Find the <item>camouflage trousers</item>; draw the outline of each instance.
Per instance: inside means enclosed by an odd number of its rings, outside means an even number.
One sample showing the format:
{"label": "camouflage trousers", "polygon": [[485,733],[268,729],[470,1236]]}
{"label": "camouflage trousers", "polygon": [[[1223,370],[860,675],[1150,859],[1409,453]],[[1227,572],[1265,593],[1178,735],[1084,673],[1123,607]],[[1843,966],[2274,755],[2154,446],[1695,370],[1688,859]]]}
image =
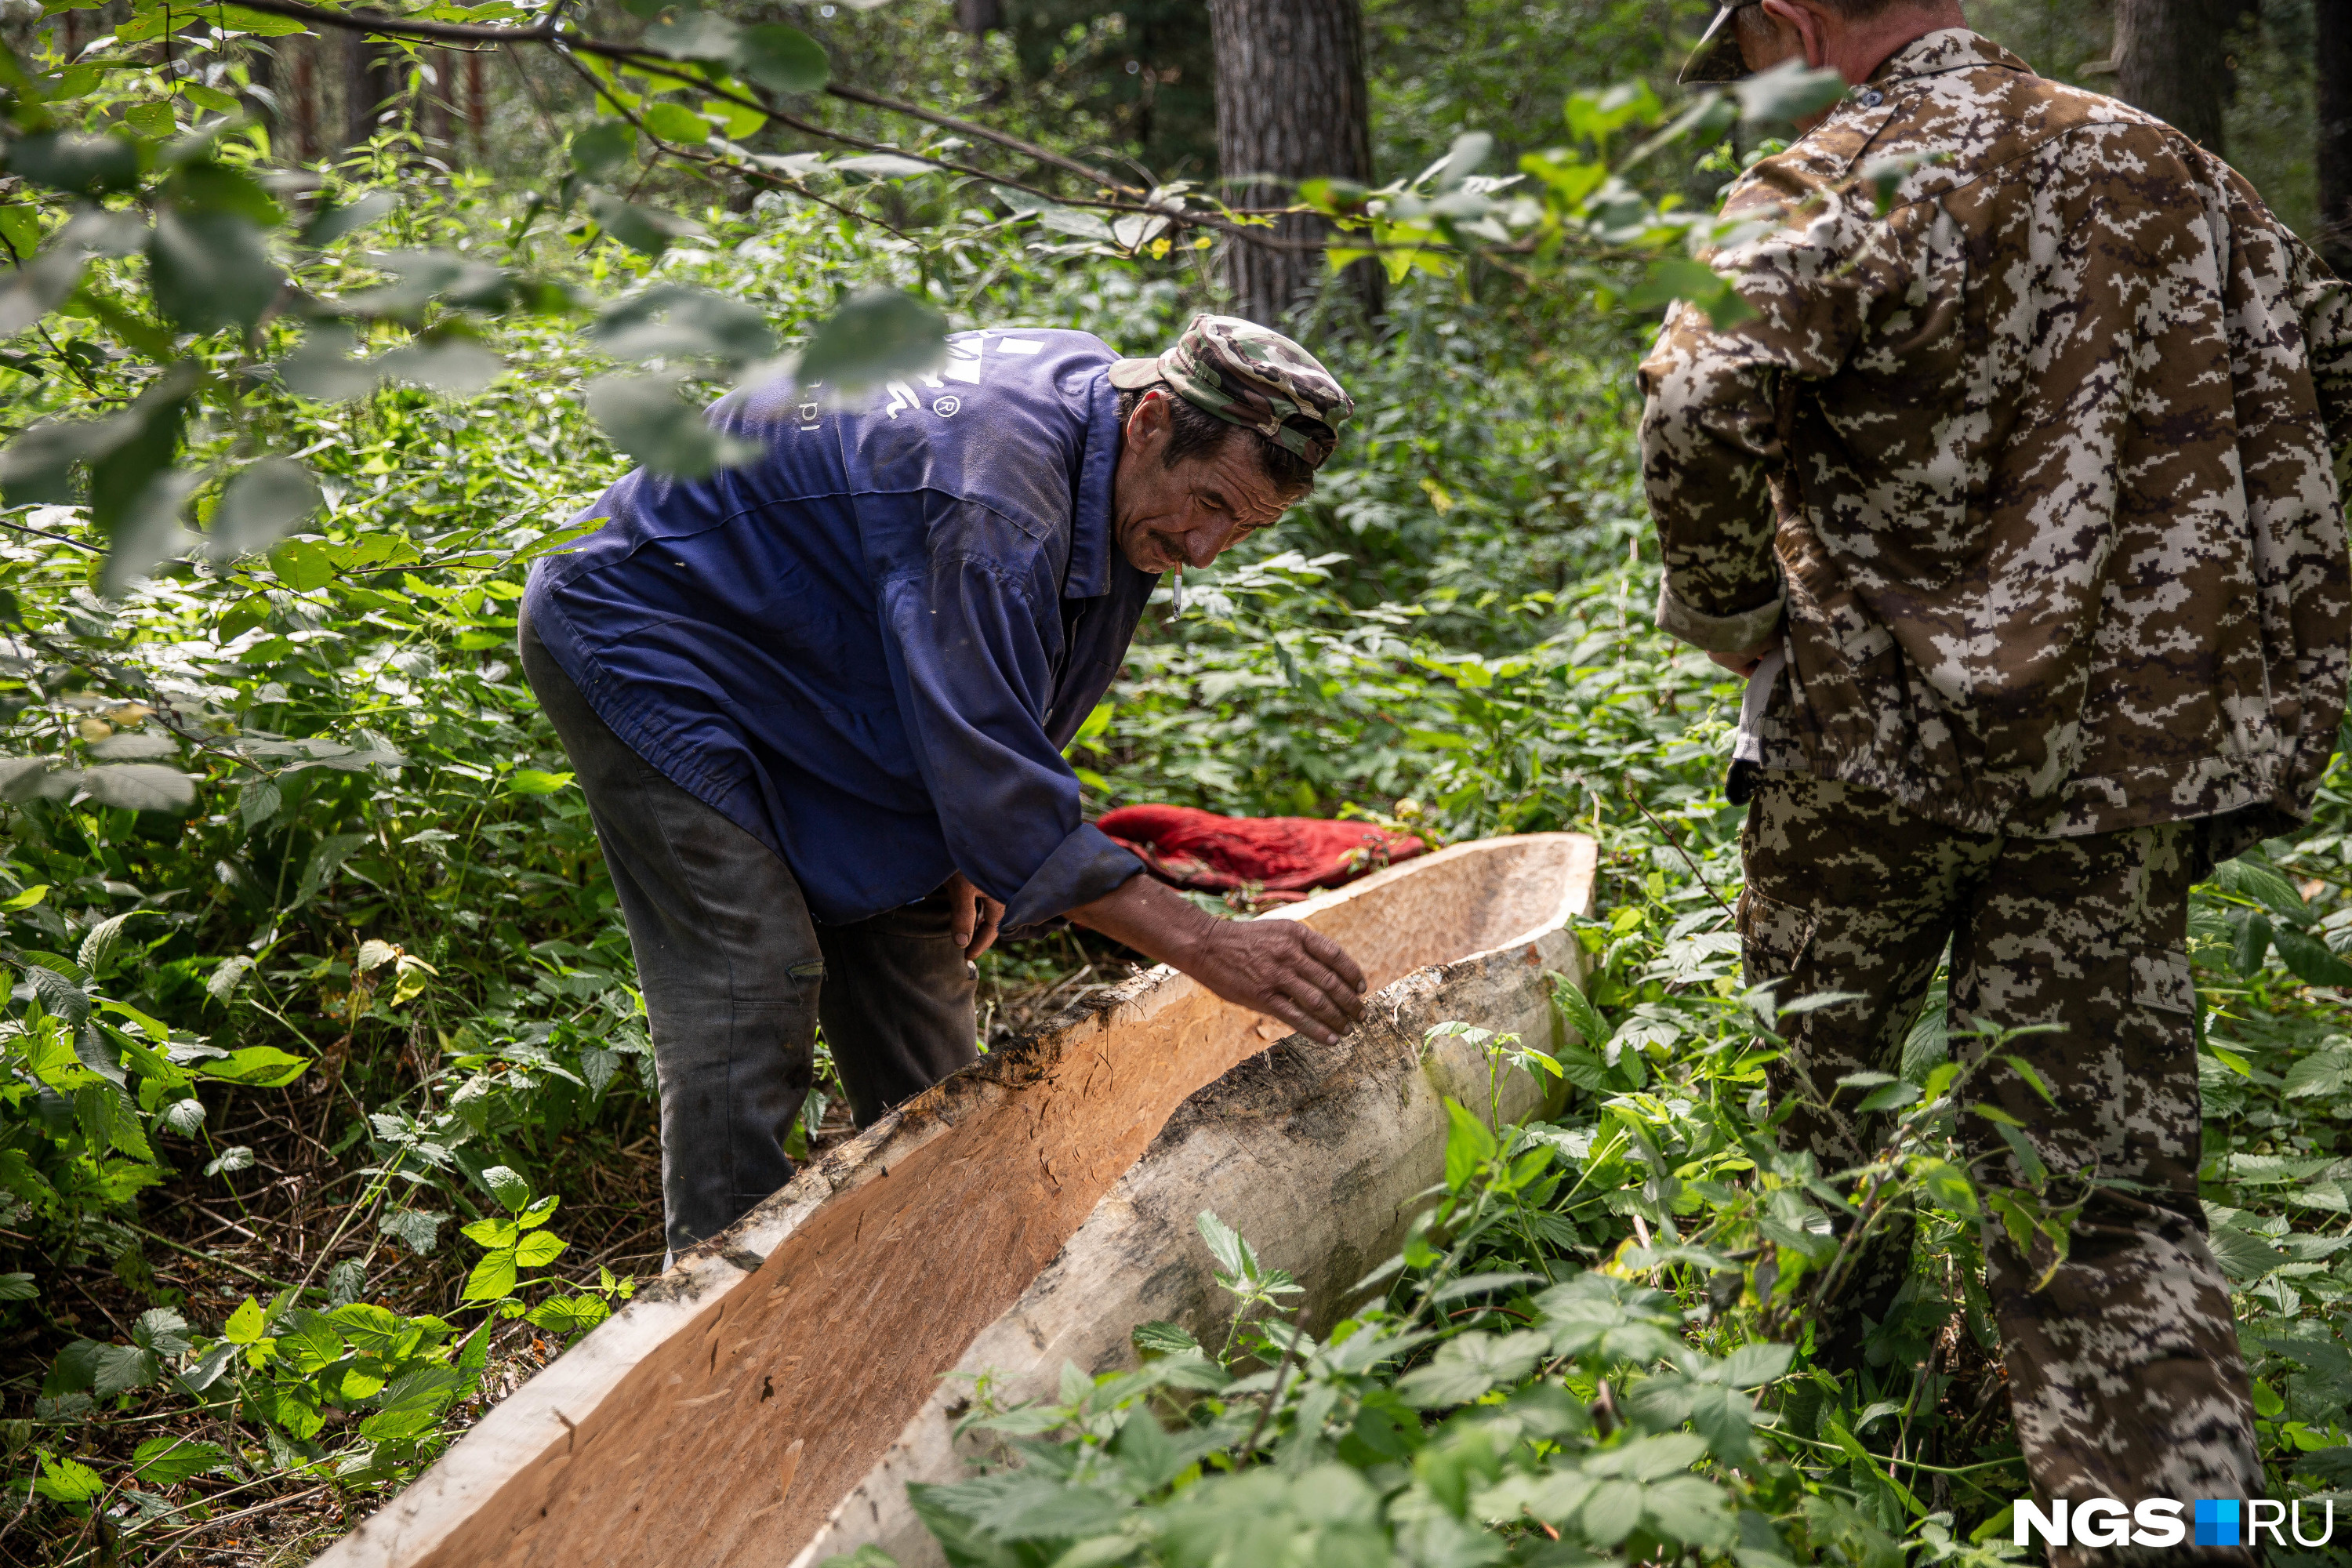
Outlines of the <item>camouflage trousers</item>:
{"label": "camouflage trousers", "polygon": [[[1838,991],[1858,996],[1784,1019],[1788,1052],[1769,1068],[1775,1106],[1800,1102],[1780,1134],[1784,1147],[1811,1151],[1825,1175],[1862,1164],[1887,1133],[1888,1114],[1854,1111],[1866,1089],[1837,1086],[1847,1074],[1892,1071],[1949,942],[1949,1038],[1965,1061],[1975,1026],[2057,1025],[2002,1047],[2030,1063],[2057,1101],[2053,1109],[2016,1070],[1997,1062],[1965,1080],[1958,1131],[1984,1185],[2021,1180],[2012,1155],[1973,1104],[2008,1111],[2052,1173],[2094,1173],[2066,1258],[2043,1288],[1997,1226],[1986,1227],[1986,1274],[2019,1436],[2036,1499],[2251,1498],[2263,1495],[2250,1390],[2224,1279],[2208,1247],[2197,1184],[2201,1131],[2186,932],[2188,890],[2201,874],[2195,824],[2179,823],[2056,840],[1970,834],[1921,818],[1876,790],[1775,773],[1759,784],[1742,832],[1747,880],[1738,916],[1748,982],[1774,982],[1780,1000]],[[1867,1328],[1885,1320],[1907,1273],[1912,1235],[1906,1222],[1866,1250],[1851,1289],[1813,1326],[1820,1359],[1832,1367],[1859,1365]],[[2104,1568],[2135,1562],[2250,1563],[2249,1552],[2182,1547],[2053,1550],[2053,1568]]]}

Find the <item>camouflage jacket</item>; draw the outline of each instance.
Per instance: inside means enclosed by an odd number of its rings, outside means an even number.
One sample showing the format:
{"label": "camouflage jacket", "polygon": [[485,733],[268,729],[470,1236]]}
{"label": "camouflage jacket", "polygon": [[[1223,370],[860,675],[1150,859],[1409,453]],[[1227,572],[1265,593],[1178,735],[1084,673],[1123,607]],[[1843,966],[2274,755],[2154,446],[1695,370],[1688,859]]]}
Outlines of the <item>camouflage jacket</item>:
{"label": "camouflage jacket", "polygon": [[[2333,451],[2352,438],[2352,298],[2233,171],[2161,122],[2120,102],[2051,82],[1974,32],[1950,28],[1905,46],[1809,133],[1741,178],[1727,205],[1760,222],[1711,258],[1758,314],[1724,331],[1690,305],[1676,306],[1643,368],[1644,479],[1666,566],[1658,624],[1699,648],[1735,652],[1780,637],[1789,665],[1764,713],[1762,763],[1882,788],[1927,816],[1973,831],[2056,837],[2236,813],[2223,852],[2306,818],[2344,710],[2352,595]],[[1916,158],[1883,215],[1859,174],[1882,160]]]}

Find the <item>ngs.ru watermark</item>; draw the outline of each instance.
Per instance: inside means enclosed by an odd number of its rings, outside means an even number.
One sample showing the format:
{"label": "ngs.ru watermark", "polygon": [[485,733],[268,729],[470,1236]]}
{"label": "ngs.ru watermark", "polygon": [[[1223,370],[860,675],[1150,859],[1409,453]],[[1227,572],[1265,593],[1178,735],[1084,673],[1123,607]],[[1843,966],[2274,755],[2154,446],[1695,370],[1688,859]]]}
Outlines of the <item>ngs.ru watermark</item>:
{"label": "ngs.ru watermark", "polygon": [[2013,1503],[2012,1528],[2014,1544],[2027,1546],[2036,1535],[2049,1546],[2116,1547],[2127,1544],[2158,1547],[2189,1543],[2200,1546],[2252,1546],[2267,1536],[2273,1544],[2316,1547],[2329,1544],[2333,1532],[2333,1499],[2316,1500],[2315,1508],[2325,1506],[2315,1534],[2305,1536],[2302,1500],[2289,1503],[2270,1500],[2196,1500],[2192,1504],[2171,1499],[2148,1499],[2129,1506],[2114,1499],[2095,1498],[2074,1503],[2053,1499],[2047,1511],[2028,1499]]}

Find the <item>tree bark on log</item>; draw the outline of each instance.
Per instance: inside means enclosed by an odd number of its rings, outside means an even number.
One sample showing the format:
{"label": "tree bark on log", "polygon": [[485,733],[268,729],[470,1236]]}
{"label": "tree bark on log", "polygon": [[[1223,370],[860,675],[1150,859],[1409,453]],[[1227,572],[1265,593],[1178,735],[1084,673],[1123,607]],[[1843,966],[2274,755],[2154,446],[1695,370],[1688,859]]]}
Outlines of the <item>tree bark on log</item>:
{"label": "tree bark on log", "polygon": [[[1372,177],[1362,17],[1359,0],[1209,0],[1217,78],[1216,110],[1218,156],[1228,200],[1241,207],[1282,206],[1293,202],[1297,180],[1326,175],[1369,184]],[[1275,325],[1307,295],[1328,272],[1321,254],[1228,242],[1224,272],[1238,311],[1250,319]],[[1379,315],[1383,301],[1382,277],[1375,262],[1350,267],[1345,278],[1368,317]],[[1320,240],[1329,233],[1328,223],[1312,214],[1283,218],[1274,232],[1286,239]]]}
{"label": "tree bark on log", "polygon": [[2318,239],[2322,254],[2340,274],[2352,278],[2352,9],[2337,0],[2325,0],[2316,6],[2316,167],[2321,219]]}
{"label": "tree bark on log", "polygon": [[2256,19],[2259,0],[2117,0],[2114,55],[2120,98],[2159,117],[2217,155],[2224,155],[2224,111],[2235,91],[2235,63],[2226,46],[2231,34]]}

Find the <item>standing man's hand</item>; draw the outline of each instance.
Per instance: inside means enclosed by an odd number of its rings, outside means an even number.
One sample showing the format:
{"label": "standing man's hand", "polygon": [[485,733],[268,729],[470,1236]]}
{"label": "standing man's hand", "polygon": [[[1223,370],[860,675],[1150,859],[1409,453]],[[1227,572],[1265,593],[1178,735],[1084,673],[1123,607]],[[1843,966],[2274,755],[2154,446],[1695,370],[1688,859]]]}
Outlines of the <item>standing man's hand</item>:
{"label": "standing man's hand", "polygon": [[1277,1019],[1325,1045],[1335,1044],[1362,1014],[1363,973],[1336,942],[1299,921],[1280,919],[1233,921],[1219,920],[1147,876],[1138,875],[1109,895],[1069,911],[1069,919],[1181,970],[1223,998]]}
{"label": "standing man's hand", "polygon": [[1751,677],[1765,657],[1778,642],[1776,637],[1740,652],[1709,652],[1707,657],[1720,667],[1744,679]]}
{"label": "standing man's hand", "polygon": [[995,942],[1005,905],[982,892],[960,872],[953,875],[945,886],[953,908],[953,931],[956,941],[963,947],[966,962],[974,962]]}

